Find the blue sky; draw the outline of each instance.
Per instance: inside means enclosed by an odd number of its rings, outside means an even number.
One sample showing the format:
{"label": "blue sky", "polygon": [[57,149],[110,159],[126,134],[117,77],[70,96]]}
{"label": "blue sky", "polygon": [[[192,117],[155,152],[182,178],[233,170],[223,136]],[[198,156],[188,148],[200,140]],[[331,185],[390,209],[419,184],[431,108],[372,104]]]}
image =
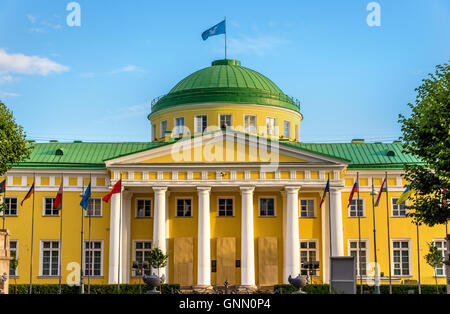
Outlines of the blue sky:
{"label": "blue sky", "polygon": [[301,126],[301,140],[305,142],[347,142],[354,138],[365,138],[368,142],[379,141],[390,142],[402,135],[397,121],[399,113],[409,114],[408,102],[414,102],[415,89],[434,68],[450,59],[450,2],[445,0],[400,0],[378,1],[381,9],[381,27],[369,27],[366,21],[368,0],[338,1],[263,0],[227,1],[134,1],[79,0],[81,11],[81,27],[69,27],[66,22],[68,0],[0,0],[0,99],[14,112],[17,122],[24,126],[28,138],[43,141],[54,139],[62,141],[150,141],[150,125],[147,118],[151,99],[166,93],[180,80],[194,71],[209,66],[212,60],[223,59],[223,36],[214,36],[205,41],[200,38],[202,32],[227,17],[228,57],[240,60],[243,66],[253,69],[269,77],[287,94],[301,100],[304,120]]}

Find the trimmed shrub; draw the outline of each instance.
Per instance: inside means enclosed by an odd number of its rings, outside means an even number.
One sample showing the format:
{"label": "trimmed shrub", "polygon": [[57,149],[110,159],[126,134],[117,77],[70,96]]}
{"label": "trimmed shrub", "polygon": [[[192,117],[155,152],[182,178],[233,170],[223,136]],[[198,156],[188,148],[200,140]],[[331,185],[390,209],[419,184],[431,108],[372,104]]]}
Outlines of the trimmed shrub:
{"label": "trimmed shrub", "polygon": [[[323,284],[314,284],[306,286],[301,290],[309,294],[329,294],[329,285]],[[414,294],[418,294],[418,285],[392,285],[392,294],[409,294],[410,291],[414,291]],[[296,289],[293,285],[289,284],[280,284],[274,286],[274,291],[280,288],[282,289],[282,294],[292,294]],[[436,294],[436,289],[435,285],[421,285],[421,294]],[[363,285],[363,294],[375,294],[374,286]],[[380,294],[389,294],[389,285],[384,284],[380,286]],[[439,294],[446,294],[446,285],[438,285]],[[360,294],[360,285],[357,285],[357,294]],[[340,293],[336,292],[338,294]]]}

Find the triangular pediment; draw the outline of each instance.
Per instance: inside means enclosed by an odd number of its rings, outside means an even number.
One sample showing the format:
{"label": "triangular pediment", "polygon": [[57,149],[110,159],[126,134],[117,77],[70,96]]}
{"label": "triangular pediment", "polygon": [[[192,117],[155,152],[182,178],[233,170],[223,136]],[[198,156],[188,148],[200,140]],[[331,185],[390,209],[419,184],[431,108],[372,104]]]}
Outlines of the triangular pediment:
{"label": "triangular pediment", "polygon": [[311,165],[346,165],[348,162],[332,157],[326,156],[283,144],[277,141],[272,141],[265,139],[234,132],[218,132],[214,133],[187,139],[181,139],[171,144],[105,161],[107,165],[126,165],[134,164],[138,165],[149,164],[184,164],[194,163],[198,164],[205,163],[259,163],[263,164],[272,163],[287,163]]}

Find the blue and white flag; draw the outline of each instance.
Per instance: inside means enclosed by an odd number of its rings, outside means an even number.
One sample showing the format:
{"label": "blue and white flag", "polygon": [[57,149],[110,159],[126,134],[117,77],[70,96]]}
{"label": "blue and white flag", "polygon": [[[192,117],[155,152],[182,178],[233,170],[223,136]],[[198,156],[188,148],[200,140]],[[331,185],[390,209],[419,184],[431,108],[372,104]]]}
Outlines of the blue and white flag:
{"label": "blue and white flag", "polygon": [[87,209],[90,197],[91,197],[91,183],[89,183],[89,184],[85,191],[83,198],[80,203],[81,207],[85,210]]}
{"label": "blue and white flag", "polygon": [[214,26],[207,30],[202,33],[202,39],[205,40],[209,37],[212,36],[226,33],[225,20],[223,20],[223,21]]}

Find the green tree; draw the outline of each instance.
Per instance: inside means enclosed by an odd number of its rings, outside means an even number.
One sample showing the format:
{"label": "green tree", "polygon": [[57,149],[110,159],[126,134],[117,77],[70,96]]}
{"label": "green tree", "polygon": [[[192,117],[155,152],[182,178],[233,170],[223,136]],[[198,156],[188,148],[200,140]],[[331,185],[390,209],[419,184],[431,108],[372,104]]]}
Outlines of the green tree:
{"label": "green tree", "polygon": [[429,248],[429,252],[424,256],[427,263],[429,265],[433,268],[436,286],[436,291],[437,295],[439,293],[437,279],[436,272],[436,268],[444,266],[443,265],[443,256],[441,251],[437,248],[433,242],[429,243],[428,244]]}
{"label": "green tree", "polygon": [[163,252],[162,251],[159,247],[155,247],[150,250],[148,260],[149,263],[152,268],[156,268],[158,272],[158,278],[159,276],[159,269],[166,266],[167,265],[168,255]]}
{"label": "green tree", "polygon": [[411,216],[415,222],[423,223],[429,226],[433,226],[437,224],[444,224],[450,219],[450,212],[448,208],[448,201],[450,197],[450,76],[450,66],[447,62],[442,65],[438,65],[434,74],[429,74],[428,78],[422,80],[422,85],[415,89],[417,93],[415,104],[408,104],[412,110],[410,118],[399,115],[399,120],[402,129],[403,151],[408,154],[412,154],[421,160],[421,164],[405,165],[405,171],[404,178],[411,183],[411,188],[415,190],[415,203],[408,206]]}
{"label": "green tree", "polygon": [[13,164],[24,160],[30,157],[30,155],[32,148],[25,138],[25,134],[22,127],[16,123],[11,111],[0,100],[0,176],[5,174],[12,166]]}

